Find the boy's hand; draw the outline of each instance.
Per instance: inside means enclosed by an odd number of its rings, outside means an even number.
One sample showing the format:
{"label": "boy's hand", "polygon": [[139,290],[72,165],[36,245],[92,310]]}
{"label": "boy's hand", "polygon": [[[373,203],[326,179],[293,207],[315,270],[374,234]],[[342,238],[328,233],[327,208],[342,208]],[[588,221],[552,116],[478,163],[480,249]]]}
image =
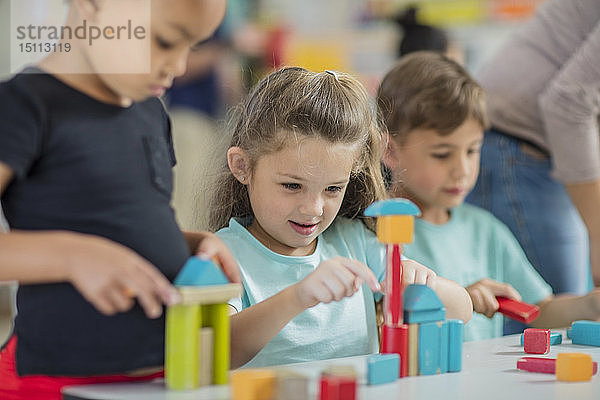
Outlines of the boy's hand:
{"label": "boy's hand", "polygon": [[232,282],[241,283],[239,268],[235,259],[223,241],[218,237],[212,233],[208,232],[198,232],[194,233],[199,242],[195,252],[198,257],[208,259],[215,259],[218,265],[220,265],[228,279]]}
{"label": "boy's hand", "polygon": [[497,311],[499,306],[495,296],[501,296],[519,301],[521,301],[521,296],[510,284],[498,282],[487,278],[485,278],[465,288],[472,300],[474,311],[485,315],[489,318],[492,318]]}
{"label": "boy's hand", "polygon": [[180,295],[167,279],[156,267],[127,247],[107,239],[91,235],[67,233],[61,243],[66,246],[61,250],[66,258],[66,271],[67,279],[97,310],[106,315],[111,315],[131,309],[135,297],[149,318],[158,318],[162,313],[162,304],[170,305],[180,301]]}
{"label": "boy's hand", "polygon": [[435,272],[419,263],[415,261],[407,259],[408,260],[402,260],[403,273],[402,276],[402,284],[403,288],[411,284],[421,284],[426,285],[433,289],[435,285],[435,281],[437,276]]}
{"label": "boy's hand", "polygon": [[302,307],[306,309],[314,306],[320,303],[329,303],[333,301],[339,301],[346,297],[352,296],[361,286],[363,282],[367,282],[370,288],[376,292],[380,291],[380,287],[375,276],[368,266],[358,261],[342,257],[336,257],[331,259],[321,262],[318,267],[303,280],[295,284],[296,294],[299,302]]}

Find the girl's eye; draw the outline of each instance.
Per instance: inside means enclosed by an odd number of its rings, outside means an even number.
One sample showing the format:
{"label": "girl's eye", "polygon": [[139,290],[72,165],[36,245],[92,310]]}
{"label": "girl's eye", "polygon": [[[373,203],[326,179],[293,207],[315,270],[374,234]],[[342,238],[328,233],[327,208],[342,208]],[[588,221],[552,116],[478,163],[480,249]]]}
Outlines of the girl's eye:
{"label": "girl's eye", "polygon": [[285,183],[281,185],[288,190],[299,190],[301,187],[301,185],[297,183]]}
{"label": "girl's eye", "polygon": [[449,157],[449,153],[434,153],[430,155],[433,156],[431,157],[438,159],[445,159]]}
{"label": "girl's eye", "polygon": [[480,148],[472,148],[474,149],[469,149],[468,152],[469,155],[478,154],[480,153]]}
{"label": "girl's eye", "polygon": [[338,193],[342,191],[343,187],[339,186],[330,186],[325,189],[329,192],[334,193]]}
{"label": "girl's eye", "polygon": [[156,42],[160,48],[167,50],[173,48],[174,46],[174,45],[157,36],[155,38]]}

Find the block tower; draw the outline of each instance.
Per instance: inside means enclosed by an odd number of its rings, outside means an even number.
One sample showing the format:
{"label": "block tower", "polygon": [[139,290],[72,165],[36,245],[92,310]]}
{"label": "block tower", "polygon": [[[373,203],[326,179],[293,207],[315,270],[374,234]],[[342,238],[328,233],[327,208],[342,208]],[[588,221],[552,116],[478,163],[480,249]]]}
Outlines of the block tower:
{"label": "block tower", "polygon": [[226,384],[230,361],[230,328],[227,301],[233,297],[239,296],[242,291],[242,285],[230,283],[219,268],[213,262],[195,257],[191,257],[173,282],[182,295],[182,303],[167,308],[166,317],[165,356],[165,378],[168,389],[187,390],[210,384]]}

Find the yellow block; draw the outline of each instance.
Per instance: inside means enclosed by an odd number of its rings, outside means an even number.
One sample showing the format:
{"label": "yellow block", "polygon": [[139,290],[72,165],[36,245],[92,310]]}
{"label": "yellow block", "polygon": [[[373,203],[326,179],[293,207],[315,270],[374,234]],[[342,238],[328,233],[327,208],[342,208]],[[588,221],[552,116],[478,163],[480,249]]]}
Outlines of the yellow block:
{"label": "yellow block", "polygon": [[232,373],[231,378],[232,400],[271,400],[275,393],[276,375],[273,370],[263,369],[242,369]]}
{"label": "yellow block", "polygon": [[576,382],[577,381],[588,381],[592,378],[593,368],[591,355],[583,353],[561,353],[557,355],[556,366],[556,374],[557,380],[562,381]]}
{"label": "yellow block", "polygon": [[377,218],[377,229],[376,229],[378,240],[381,242],[390,244],[411,243],[413,239],[414,223],[414,217],[409,215],[393,215],[391,216],[382,216]]}

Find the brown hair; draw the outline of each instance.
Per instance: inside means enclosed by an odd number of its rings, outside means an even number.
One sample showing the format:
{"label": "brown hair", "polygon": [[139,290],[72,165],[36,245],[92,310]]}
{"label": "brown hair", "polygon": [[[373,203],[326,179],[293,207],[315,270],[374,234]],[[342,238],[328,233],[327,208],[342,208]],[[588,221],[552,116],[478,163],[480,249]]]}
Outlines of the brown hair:
{"label": "brown hair", "polygon": [[403,56],[385,76],[378,90],[377,97],[377,107],[391,136],[403,140],[409,132],[415,129],[432,129],[443,135],[449,134],[460,126],[467,118],[472,117],[480,123],[483,129],[487,129],[489,124],[485,106],[484,91],[462,66],[444,55],[428,51],[420,51]]}
{"label": "brown hair", "polygon": [[[358,156],[351,174],[349,183],[338,215],[350,218],[360,217],[369,204],[386,196],[380,166],[383,132],[382,125],[377,118],[364,87],[355,79],[344,73],[329,71],[317,73],[297,67],[288,67],[272,73],[258,83],[234,113],[231,123],[233,127],[230,146],[238,146],[246,151],[250,159],[251,171],[260,157],[282,149],[291,142],[289,138],[308,137],[323,139],[333,143],[356,144]],[[230,171],[225,158],[211,199],[209,225],[211,230],[217,230],[227,226],[231,217],[253,217],[246,187],[239,182]],[[364,220],[368,227],[373,228],[373,220]]]}

